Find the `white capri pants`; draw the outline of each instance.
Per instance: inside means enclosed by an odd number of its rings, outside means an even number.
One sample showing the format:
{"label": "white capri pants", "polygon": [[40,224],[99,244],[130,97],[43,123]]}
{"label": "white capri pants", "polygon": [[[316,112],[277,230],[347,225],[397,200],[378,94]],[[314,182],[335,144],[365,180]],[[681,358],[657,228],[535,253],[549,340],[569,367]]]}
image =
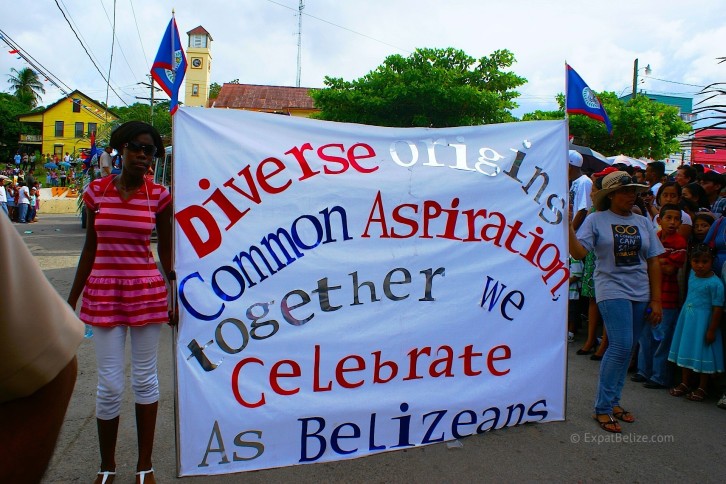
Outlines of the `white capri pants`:
{"label": "white capri pants", "polygon": [[119,417],[125,383],[125,346],[127,331],[131,337],[131,364],[132,368],[131,381],[137,404],[150,404],[159,401],[159,390],[157,370],[157,353],[161,324],[149,324],[144,326],[134,327],[123,326],[107,327],[93,326],[98,373],[98,380],[96,406],[96,418],[104,420],[110,420]]}

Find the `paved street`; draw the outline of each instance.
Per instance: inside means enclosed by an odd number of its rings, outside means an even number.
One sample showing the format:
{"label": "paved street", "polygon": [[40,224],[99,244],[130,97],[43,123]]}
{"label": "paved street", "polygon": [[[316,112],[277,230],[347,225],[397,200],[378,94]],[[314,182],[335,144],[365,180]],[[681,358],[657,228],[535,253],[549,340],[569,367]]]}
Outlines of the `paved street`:
{"label": "paved street", "polygon": [[[187,478],[182,482],[196,483],[263,482],[448,482],[543,480],[548,481],[723,482],[726,472],[726,412],[714,406],[718,396],[713,392],[706,404],[673,398],[664,390],[650,390],[627,380],[623,402],[638,418],[634,425],[624,424],[620,442],[613,441],[619,437],[600,431],[590,416],[597,374],[597,363],[574,353],[579,346],[577,342],[570,345],[567,396],[567,421],[526,425],[463,439],[463,447],[455,448],[442,444],[328,464],[317,464],[222,476]],[[94,412],[94,400],[96,380],[93,339],[83,341],[79,351],[79,375],[55,454],[44,480],[48,483],[91,482],[99,465]],[[72,215],[41,215],[40,223],[16,226],[48,278],[64,298],[68,294],[84,237],[78,218]],[[172,332],[166,325],[163,329],[159,357],[162,392],[154,455],[157,480],[162,483],[176,481],[176,468],[172,354]],[[127,387],[117,449],[118,483],[132,482],[136,457],[136,443],[132,395]]]}

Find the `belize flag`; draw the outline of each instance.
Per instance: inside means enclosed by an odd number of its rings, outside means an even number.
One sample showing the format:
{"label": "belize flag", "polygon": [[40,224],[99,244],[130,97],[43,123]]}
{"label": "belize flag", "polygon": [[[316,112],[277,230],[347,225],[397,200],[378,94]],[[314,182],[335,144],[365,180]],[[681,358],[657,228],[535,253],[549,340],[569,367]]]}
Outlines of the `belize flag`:
{"label": "belize flag", "polygon": [[566,107],[567,114],[581,114],[604,123],[607,127],[608,133],[612,133],[612,125],[602,104],[595,94],[571,66],[566,64],[567,80]]}
{"label": "belize flag", "polygon": [[96,131],[91,132],[90,141],[91,143],[90,150],[87,157],[83,161],[83,170],[84,174],[93,164],[94,157],[100,156],[101,152],[96,145]]}
{"label": "belize flag", "polygon": [[180,40],[178,29],[174,17],[172,16],[162,40],[154,62],[151,69],[151,75],[171,99],[170,106],[170,112],[173,116],[178,107],[178,94],[182,84],[187,67],[187,61]]}

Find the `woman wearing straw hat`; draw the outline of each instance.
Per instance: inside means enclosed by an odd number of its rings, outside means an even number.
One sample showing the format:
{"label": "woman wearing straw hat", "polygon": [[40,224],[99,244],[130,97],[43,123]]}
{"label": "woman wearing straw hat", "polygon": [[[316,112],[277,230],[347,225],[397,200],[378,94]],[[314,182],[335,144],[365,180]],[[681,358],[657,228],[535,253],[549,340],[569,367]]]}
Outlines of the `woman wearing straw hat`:
{"label": "woman wearing straw hat", "polygon": [[661,287],[660,267],[657,256],[665,251],[648,219],[631,212],[637,193],[648,191],[648,186],[639,184],[626,172],[617,171],[604,176],[602,183],[602,188],[595,196],[594,203],[598,211],[588,216],[576,234],[571,225],[569,238],[570,252],[575,259],[583,259],[590,250],[596,253],[596,265],[594,275],[596,300],[607,330],[609,345],[601,362],[594,417],[603,430],[615,433],[621,433],[620,421],[631,423],[635,421],[635,417],[621,406],[620,399],[634,343],[638,338],[646,315],[651,325],[660,322],[662,311],[660,299]]}

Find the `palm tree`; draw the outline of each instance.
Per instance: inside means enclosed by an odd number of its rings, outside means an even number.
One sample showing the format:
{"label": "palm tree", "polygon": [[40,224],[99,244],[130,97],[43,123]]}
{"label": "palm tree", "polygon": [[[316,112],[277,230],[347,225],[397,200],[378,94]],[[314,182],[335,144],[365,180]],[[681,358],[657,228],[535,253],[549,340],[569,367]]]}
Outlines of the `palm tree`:
{"label": "palm tree", "polygon": [[32,108],[36,107],[41,99],[40,93],[45,93],[45,90],[35,71],[28,67],[17,70],[12,67],[8,81],[11,85],[12,93],[22,102]]}

